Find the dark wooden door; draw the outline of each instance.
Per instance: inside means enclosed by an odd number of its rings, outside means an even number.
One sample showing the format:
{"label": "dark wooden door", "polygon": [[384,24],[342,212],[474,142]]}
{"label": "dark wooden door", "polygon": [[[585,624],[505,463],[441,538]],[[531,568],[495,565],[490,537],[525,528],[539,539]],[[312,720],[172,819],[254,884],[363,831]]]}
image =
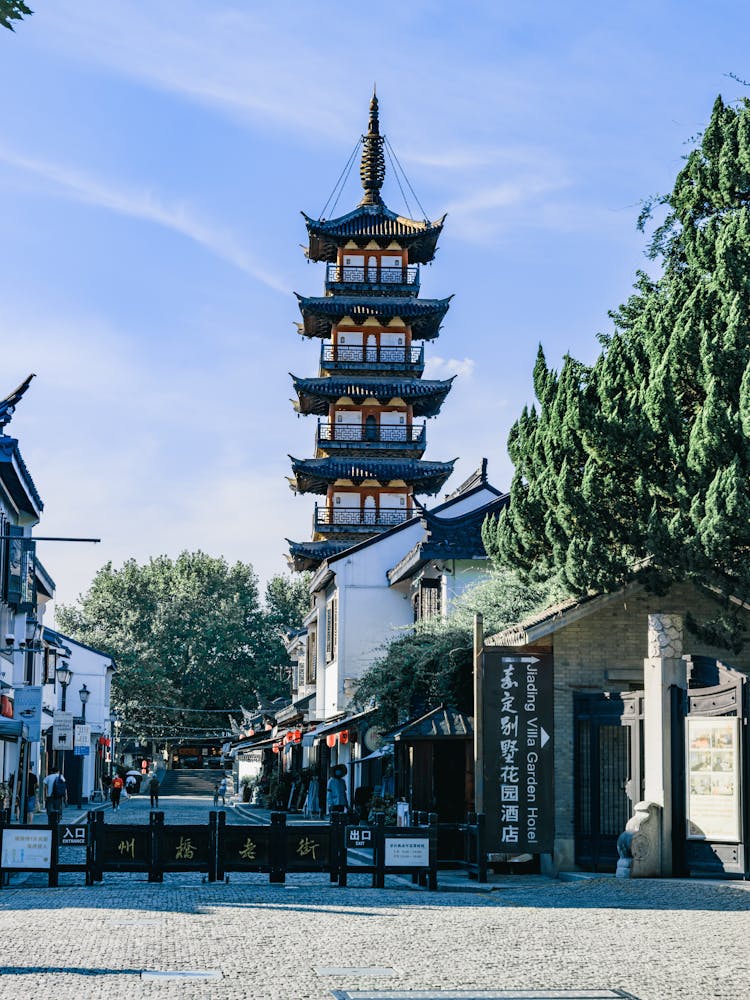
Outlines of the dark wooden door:
{"label": "dark wooden door", "polygon": [[577,694],[574,701],[575,750],[574,765],[575,825],[575,861],[580,867],[595,871],[614,871],[618,857],[616,843],[633,811],[634,804],[642,798],[643,771],[642,750],[642,722],[643,696],[641,692]]}

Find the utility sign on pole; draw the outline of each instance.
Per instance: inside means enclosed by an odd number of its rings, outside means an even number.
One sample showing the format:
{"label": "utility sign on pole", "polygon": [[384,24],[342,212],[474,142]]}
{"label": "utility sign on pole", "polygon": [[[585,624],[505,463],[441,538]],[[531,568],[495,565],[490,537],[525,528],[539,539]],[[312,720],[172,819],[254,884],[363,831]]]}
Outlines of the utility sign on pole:
{"label": "utility sign on pole", "polygon": [[552,852],[554,837],[553,682],[553,663],[551,655],[522,655],[508,647],[485,647],[483,653],[483,701],[482,723],[484,798],[488,852],[510,854]]}
{"label": "utility sign on pole", "polygon": [[91,726],[87,724],[76,724],[74,728],[74,754],[77,756],[88,756],[90,752]]}
{"label": "utility sign on pole", "polygon": [[74,721],[74,717],[72,713],[59,711],[55,711],[53,717],[53,750],[72,750],[74,745],[73,738],[74,734],[73,729]]}

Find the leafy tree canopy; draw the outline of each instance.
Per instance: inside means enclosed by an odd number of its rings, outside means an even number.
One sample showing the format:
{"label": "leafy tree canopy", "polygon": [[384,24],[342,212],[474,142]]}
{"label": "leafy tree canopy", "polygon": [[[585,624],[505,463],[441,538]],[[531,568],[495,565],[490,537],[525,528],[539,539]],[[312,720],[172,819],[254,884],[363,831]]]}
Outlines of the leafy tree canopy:
{"label": "leafy tree canopy", "polygon": [[[615,589],[631,576],[635,567],[646,566],[649,585],[661,590],[674,580],[689,579],[713,585],[723,594],[750,599],[750,139],[750,101],[729,108],[718,97],[707,128],[677,176],[672,193],[658,200],[667,215],[652,237],[649,254],[663,266],[657,281],[639,273],[633,296],[611,315],[615,330],[601,339],[602,351],[592,367],[567,356],[559,373],[550,369],[540,349],[533,377],[538,405],[525,409],[511,431],[508,448],[515,467],[509,510],[485,526],[485,545],[501,565],[518,569],[526,580],[537,581],[556,576],[571,593]],[[724,639],[736,648],[741,639],[736,622],[724,616]]]}
{"label": "leafy tree canopy", "polygon": [[21,0],[0,0],[0,25],[12,31],[14,30],[12,22],[15,20],[20,20],[25,16],[30,16],[34,12]]}
{"label": "leafy tree canopy", "polygon": [[[286,654],[280,638],[281,630],[301,624],[301,583],[277,576],[268,583],[265,608],[261,604],[256,576],[250,565],[239,562],[230,567],[224,560],[199,552],[184,552],[174,560],[161,555],[142,565],[131,559],[117,570],[110,562],[97,573],[89,589],[75,605],[57,607],[57,621],[62,631],[113,656],[118,668],[113,679],[113,704],[123,712],[129,731],[180,735],[180,726],[194,733],[204,727],[226,729],[228,717],[208,711],[243,706],[252,707],[288,691]],[[193,712],[182,715],[153,706],[174,706],[205,711],[204,717]]]}
{"label": "leafy tree canopy", "polygon": [[381,657],[362,678],[357,687],[356,702],[360,708],[377,705],[379,723],[386,728],[431,709],[442,703],[468,714],[473,714],[473,622],[475,613],[482,614],[485,634],[493,634],[518,621],[537,607],[545,606],[563,596],[556,586],[523,583],[515,573],[501,569],[467,590],[457,599],[447,620],[429,620],[418,624],[390,643]]}

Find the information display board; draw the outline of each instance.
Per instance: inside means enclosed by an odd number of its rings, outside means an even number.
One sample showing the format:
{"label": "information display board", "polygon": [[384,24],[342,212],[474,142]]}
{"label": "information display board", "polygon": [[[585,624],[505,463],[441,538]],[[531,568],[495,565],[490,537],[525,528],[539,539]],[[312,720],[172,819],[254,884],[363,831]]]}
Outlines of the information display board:
{"label": "information display board", "polygon": [[686,724],[687,790],[687,835],[688,839],[733,842],[740,842],[740,792],[741,782],[740,759],[740,720],[735,717],[721,717],[709,718],[688,716]]}
{"label": "information display board", "polygon": [[2,840],[2,846],[0,854],[0,866],[4,869],[35,870],[49,870],[51,865],[52,841],[52,830],[48,828],[35,830],[27,828],[19,828],[5,827],[0,832]]}
{"label": "information display board", "polygon": [[410,868],[419,867],[429,867],[429,839],[412,837],[406,838],[397,838],[385,837],[385,867],[390,868],[406,867]]}
{"label": "information display board", "polygon": [[74,746],[74,717],[72,713],[59,711],[55,711],[53,717],[53,750],[72,750]]}

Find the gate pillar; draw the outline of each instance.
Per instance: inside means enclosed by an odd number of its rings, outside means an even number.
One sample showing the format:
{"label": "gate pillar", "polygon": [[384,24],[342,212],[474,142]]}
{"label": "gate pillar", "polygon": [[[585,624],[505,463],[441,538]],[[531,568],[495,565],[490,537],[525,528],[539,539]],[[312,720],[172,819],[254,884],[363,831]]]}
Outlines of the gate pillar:
{"label": "gate pillar", "polygon": [[[681,615],[649,614],[648,619],[648,657],[644,659],[644,803],[639,805],[639,812],[649,812],[660,819],[660,828],[658,832],[659,850],[653,852],[654,862],[653,869],[643,870],[638,874],[668,877],[673,874],[673,815],[675,807],[675,790],[673,786],[675,740],[673,731],[677,723],[672,710],[672,688],[687,690],[687,665],[682,657],[683,645],[683,628]],[[648,809],[650,805],[659,806],[657,810]]]}

